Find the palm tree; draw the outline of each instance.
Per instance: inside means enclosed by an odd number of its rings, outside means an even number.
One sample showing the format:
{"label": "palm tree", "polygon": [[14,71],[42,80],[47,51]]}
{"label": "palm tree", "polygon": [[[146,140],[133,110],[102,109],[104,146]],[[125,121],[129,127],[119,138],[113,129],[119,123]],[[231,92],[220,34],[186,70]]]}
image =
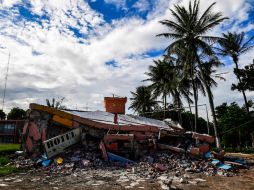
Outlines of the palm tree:
{"label": "palm tree", "polygon": [[57,100],[54,98],[52,98],[52,102],[51,104],[49,99],[46,99],[46,104],[49,108],[50,107],[57,109],[66,109],[66,106],[62,105],[62,101],[63,102],[65,98],[64,97],[62,98],[58,100]]}
{"label": "palm tree", "polygon": [[[254,36],[247,40],[245,40],[245,35],[243,32],[238,34],[239,33],[234,33],[228,32],[227,34],[223,34],[223,38],[218,41],[220,46],[219,48],[215,48],[218,50],[219,55],[226,56],[230,56],[235,64],[235,68],[237,72],[239,69],[238,63],[239,59],[239,56],[245,53],[254,47],[254,44],[251,44],[254,39]],[[244,98],[246,110],[249,115],[249,109],[248,102],[246,96],[245,91],[243,88],[239,90],[242,92]],[[240,84],[242,83],[240,76],[235,72],[237,78]]]}
{"label": "palm tree", "polygon": [[[182,55],[182,51],[178,51],[180,52],[175,52],[175,54],[168,55],[164,55],[164,57],[163,61],[168,63],[169,64],[168,66],[169,72],[173,74],[170,79],[176,83],[173,85],[172,86],[172,91],[173,103],[178,109],[178,115],[180,123],[181,123],[181,113],[182,109],[181,108],[183,104],[182,101],[182,97],[184,97],[187,101],[190,108],[190,104],[193,103],[192,99],[190,98],[193,94],[190,91],[191,86],[191,82],[187,76],[186,75],[183,69],[183,66],[180,64],[184,55],[183,53]],[[191,112],[191,107],[190,110]]]}
{"label": "palm tree", "polygon": [[[186,52],[186,58],[183,64],[185,64],[188,69],[193,82],[194,80],[194,72],[196,64],[201,68],[202,62],[201,64],[199,52],[207,56],[212,56],[214,53],[212,49],[212,45],[219,39],[218,37],[210,36],[205,35],[212,29],[219,24],[224,20],[228,18],[222,17],[222,13],[218,12],[216,13],[212,12],[215,3],[211,4],[203,13],[200,12],[199,5],[199,1],[195,0],[193,6],[190,0],[188,9],[179,5],[175,5],[175,10],[170,9],[174,20],[164,20],[159,22],[168,27],[171,31],[157,35],[158,36],[163,36],[175,40],[165,49],[169,54],[174,51],[180,47],[185,47],[187,51]],[[197,103],[195,106],[195,127],[197,124]],[[197,97],[196,90],[194,90],[194,98],[196,101]],[[214,122],[215,129],[217,127],[215,120]],[[195,88],[196,83],[193,83],[193,88]],[[204,75],[202,68],[201,70],[201,74]],[[218,143],[217,141],[217,146],[221,146]],[[210,108],[213,109],[211,105],[210,104]]]}
{"label": "palm tree", "polygon": [[136,92],[131,92],[131,93],[133,97],[129,99],[132,101],[130,106],[129,109],[133,109],[134,111],[139,113],[139,114],[143,115],[147,112],[152,112],[155,107],[158,106],[158,102],[156,101],[156,97],[153,96],[150,88],[145,86],[140,86],[136,88]]}
{"label": "palm tree", "polygon": [[211,89],[213,86],[217,87],[217,84],[214,78],[218,78],[224,80],[225,80],[224,78],[217,74],[215,74],[216,70],[215,71],[214,67],[218,67],[222,65],[223,65],[216,57],[213,59],[211,59],[207,62],[201,65],[199,73],[199,77],[201,78],[206,90],[209,102],[211,109],[213,120],[214,122],[214,132],[216,139],[216,144],[220,145],[220,139],[218,134],[217,127],[215,127],[216,126],[218,125],[216,118],[215,109],[213,99],[213,94]]}
{"label": "palm tree", "polygon": [[152,89],[155,97],[157,97],[162,96],[164,105],[164,117],[165,115],[165,111],[167,107],[167,96],[173,93],[172,90],[176,84],[174,80],[173,81],[174,77],[173,75],[176,74],[170,70],[169,67],[169,63],[164,61],[158,60],[159,61],[154,61],[155,65],[150,65],[149,68],[149,72],[144,73],[149,77],[149,78],[143,81],[150,81],[152,84],[148,86]]}

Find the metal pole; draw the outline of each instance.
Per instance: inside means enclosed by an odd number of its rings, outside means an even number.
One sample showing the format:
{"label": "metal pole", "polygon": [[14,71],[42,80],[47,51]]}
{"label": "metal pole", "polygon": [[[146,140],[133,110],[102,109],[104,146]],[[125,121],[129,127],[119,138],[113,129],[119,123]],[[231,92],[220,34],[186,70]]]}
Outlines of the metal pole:
{"label": "metal pole", "polygon": [[4,91],[3,96],[2,107],[2,111],[4,108],[5,99],[7,84],[8,76],[9,68],[10,58],[10,54],[9,52],[8,59],[7,68],[6,73],[5,80]]}

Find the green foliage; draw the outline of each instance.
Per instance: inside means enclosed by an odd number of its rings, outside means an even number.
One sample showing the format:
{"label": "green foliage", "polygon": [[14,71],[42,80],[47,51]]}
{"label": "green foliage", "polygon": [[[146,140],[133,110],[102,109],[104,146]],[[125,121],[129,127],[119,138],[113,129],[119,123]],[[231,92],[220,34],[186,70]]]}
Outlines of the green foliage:
{"label": "green foliage", "polygon": [[[238,63],[239,59],[239,56],[249,51],[254,48],[254,43],[253,45],[254,40],[254,36],[253,36],[248,39],[245,38],[245,34],[244,32],[240,33],[233,33],[229,32],[225,34],[223,34],[223,39],[222,37],[219,41],[219,46],[221,47],[217,48],[219,54],[223,56],[227,56],[231,57],[235,65],[235,69],[234,72],[238,80],[238,84],[232,84],[232,90],[236,89],[242,92],[245,103],[245,107],[248,113],[249,113],[248,101],[246,97],[245,91],[247,87],[245,84],[246,80],[244,83],[242,80],[244,76],[244,71],[240,70],[239,69]],[[251,82],[252,84],[253,82],[253,78]]]}
{"label": "green foliage", "polygon": [[[187,131],[193,131],[194,129],[194,119],[195,115],[189,112],[181,112],[181,116],[180,116],[178,111],[172,110],[173,111],[168,111],[165,113],[165,117],[164,118],[164,113],[162,109],[162,108],[159,109],[155,111],[156,112],[144,114],[145,117],[161,120],[165,119],[166,118],[170,118],[174,121],[180,122],[182,123],[182,127]],[[198,126],[197,131],[199,133],[206,133],[206,135],[208,130],[207,127],[207,121],[200,117],[199,117],[197,122]],[[208,125],[210,129],[210,134],[213,134],[212,124],[210,122]]]}
{"label": "green foliage", "polygon": [[155,97],[152,95],[151,90],[149,87],[143,86],[141,86],[136,88],[136,92],[131,92],[132,96],[131,100],[131,104],[129,108],[129,109],[133,109],[136,113],[137,112],[142,115],[146,112],[150,112],[153,111],[156,106],[158,106],[158,102],[157,102]]}
{"label": "green foliage", "polygon": [[254,36],[248,39],[246,39],[245,34],[244,32],[240,33],[233,32],[235,33],[227,32],[229,33],[224,33],[222,38],[219,39],[219,48],[217,48],[219,54],[223,56],[230,56],[236,65],[237,70],[238,68],[238,63],[239,57],[240,55],[245,53],[252,49],[254,46],[253,44]]}
{"label": "green foliage", "polygon": [[[170,20],[163,20],[159,22],[167,27],[168,27],[169,31],[165,33],[160,34],[157,36],[163,36],[167,38],[171,38],[173,41],[166,49],[168,56],[175,54],[179,57],[181,57],[181,64],[185,73],[191,81],[195,105],[195,131],[197,127],[198,113],[198,91],[200,90],[203,95],[208,95],[211,111],[213,116],[215,133],[217,142],[216,143],[219,148],[219,144],[216,127],[217,123],[215,118],[215,114],[212,91],[211,90],[212,82],[216,82],[212,79],[211,74],[212,72],[205,73],[205,69],[203,65],[206,64],[202,59],[206,59],[210,60],[216,57],[213,47],[214,45],[219,39],[218,37],[209,35],[209,31],[213,29],[227,18],[222,16],[222,12],[214,12],[213,10],[215,3],[214,3],[207,7],[204,12],[201,12],[200,5],[200,0],[195,0],[194,3],[190,0],[188,5],[190,6],[186,7],[179,5],[175,5],[174,9],[171,9],[172,16]],[[207,74],[207,73],[209,73],[209,78]]]}
{"label": "green foliage", "polygon": [[46,104],[49,108],[50,107],[57,109],[66,109],[66,106],[62,105],[64,100],[65,100],[65,97],[61,98],[56,98],[58,99],[52,98],[52,99],[51,103],[49,99],[46,99]]}
{"label": "green foliage", "polygon": [[6,113],[2,110],[0,110],[0,120],[4,120],[6,117]]}
{"label": "green foliage", "polygon": [[225,152],[234,153],[241,153],[250,154],[254,154],[254,149],[252,148],[244,149],[236,147],[230,148],[226,148],[228,147],[224,148]]}
{"label": "green foliage", "polygon": [[231,147],[237,147],[252,146],[253,140],[251,136],[254,132],[253,126],[254,120],[254,118],[249,117],[251,116],[246,115],[246,112],[244,108],[239,107],[239,105],[234,102],[229,105],[226,104],[228,103],[224,103],[216,108],[216,115],[218,119],[219,127],[219,132],[221,135],[222,139],[222,143],[224,146]]}
{"label": "green foliage", "polygon": [[236,90],[235,89],[239,91],[244,90],[254,91],[254,63],[249,65],[248,65],[243,68],[245,69],[234,69],[235,76],[236,74],[240,79],[237,84],[232,84],[232,90]]}
{"label": "green foliage", "polygon": [[159,60],[154,62],[155,65],[150,65],[149,67],[149,71],[145,73],[148,77],[149,78],[144,81],[149,81],[151,82],[150,89],[152,89],[154,96],[156,97],[163,96],[164,106],[165,109],[167,104],[166,100],[166,96],[167,96],[174,93],[173,92],[176,87],[176,74],[175,70],[171,69],[172,65],[170,65],[170,63],[164,61]]}
{"label": "green foliage", "polygon": [[14,109],[13,107],[9,113],[8,112],[7,119],[10,120],[21,120],[25,118],[26,114],[25,110],[22,109],[18,107],[14,107]]}

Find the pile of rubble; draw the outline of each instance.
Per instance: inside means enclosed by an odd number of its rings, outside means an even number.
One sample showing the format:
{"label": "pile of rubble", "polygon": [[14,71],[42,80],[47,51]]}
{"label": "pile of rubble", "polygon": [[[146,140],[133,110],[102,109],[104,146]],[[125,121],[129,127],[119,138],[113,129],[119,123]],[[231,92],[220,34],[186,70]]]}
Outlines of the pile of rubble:
{"label": "pile of rubble", "polygon": [[41,158],[36,160],[26,159],[22,156],[20,156],[12,160],[12,164],[16,165],[17,168],[26,168],[28,173],[41,173],[45,176],[43,180],[46,181],[52,178],[67,176],[78,176],[84,174],[86,175],[91,174],[91,176],[96,175],[109,175],[114,176],[116,181],[120,183],[128,182],[128,185],[134,186],[139,182],[143,180],[153,180],[160,184],[163,189],[168,189],[169,187],[177,189],[184,184],[196,184],[205,181],[205,180],[196,177],[192,174],[200,173],[209,176],[215,175],[232,176],[237,175],[238,171],[238,167],[222,168],[218,167],[218,163],[214,163],[214,158],[202,158],[194,157],[188,154],[173,153],[169,151],[151,151],[136,161],[125,163],[120,160],[115,162],[108,162],[104,161],[99,150],[86,150],[83,145],[79,143],[67,149],[67,150],[51,159],[45,163],[45,159]]}

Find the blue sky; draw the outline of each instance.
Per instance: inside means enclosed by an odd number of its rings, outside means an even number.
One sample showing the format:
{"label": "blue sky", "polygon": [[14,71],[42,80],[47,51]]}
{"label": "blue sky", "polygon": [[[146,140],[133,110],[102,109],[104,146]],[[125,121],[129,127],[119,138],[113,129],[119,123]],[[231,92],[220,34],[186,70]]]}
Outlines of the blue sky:
{"label": "blue sky", "polygon": [[[190,0],[53,0],[38,0],[34,1],[26,0],[0,0],[0,68],[1,72],[0,87],[0,97],[2,97],[4,76],[9,51],[11,55],[11,60],[9,78],[7,86],[6,112],[15,105],[26,109],[31,102],[45,104],[45,98],[62,97],[66,98],[65,104],[70,108],[83,107],[89,106],[92,110],[103,109],[103,97],[115,94],[130,97],[130,91],[143,84],[142,80],[146,77],[143,73],[147,71],[148,66],[153,63],[153,59],[159,59],[165,48],[172,41],[154,36],[168,30],[157,21],[171,18],[169,10],[175,4],[187,5]],[[220,11],[230,19],[210,32],[218,36],[227,31],[246,32],[248,36],[254,35],[254,0],[219,0],[215,7],[214,11]],[[241,93],[230,92],[230,87],[235,78],[232,73],[233,67],[229,59],[225,59],[226,67],[219,68],[218,72],[229,72],[224,76],[228,81],[218,81],[219,85],[214,91],[216,106],[226,101],[235,101],[242,103]],[[240,65],[243,66],[252,62],[254,50],[240,57]],[[214,0],[201,0],[201,10],[205,9]],[[200,103],[207,103],[206,98],[200,97]],[[254,97],[254,93],[247,93],[250,99]]]}

